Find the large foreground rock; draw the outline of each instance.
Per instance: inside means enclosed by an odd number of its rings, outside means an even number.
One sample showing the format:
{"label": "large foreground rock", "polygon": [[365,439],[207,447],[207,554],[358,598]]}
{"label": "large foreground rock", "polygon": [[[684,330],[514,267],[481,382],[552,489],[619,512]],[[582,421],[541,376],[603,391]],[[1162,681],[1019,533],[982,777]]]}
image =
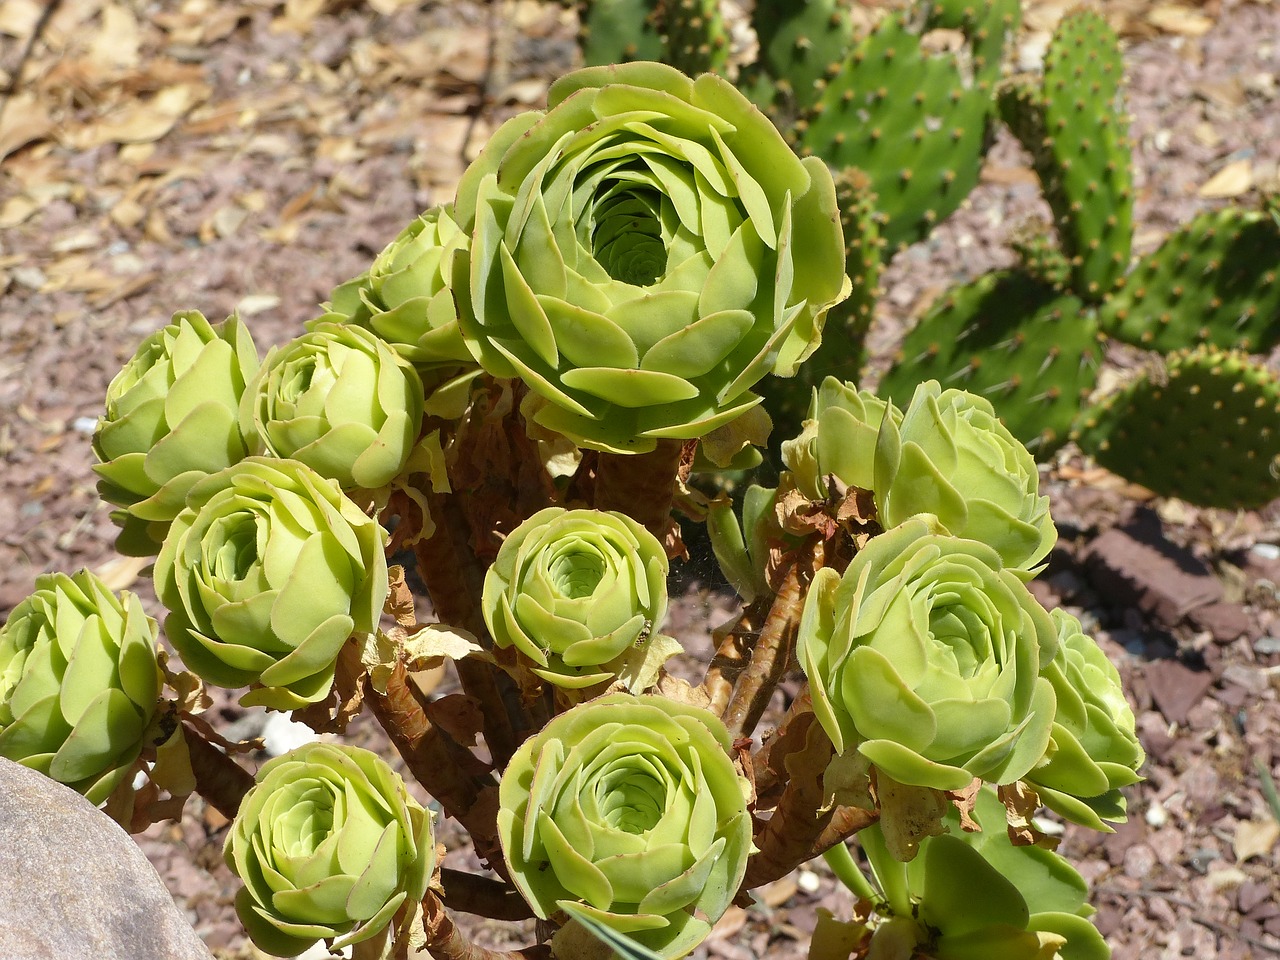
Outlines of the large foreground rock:
{"label": "large foreground rock", "polygon": [[0,957],[4,960],[210,960],[211,955],[179,911],[160,878],[134,841],[117,825],[77,793],[25,767],[0,758]]}

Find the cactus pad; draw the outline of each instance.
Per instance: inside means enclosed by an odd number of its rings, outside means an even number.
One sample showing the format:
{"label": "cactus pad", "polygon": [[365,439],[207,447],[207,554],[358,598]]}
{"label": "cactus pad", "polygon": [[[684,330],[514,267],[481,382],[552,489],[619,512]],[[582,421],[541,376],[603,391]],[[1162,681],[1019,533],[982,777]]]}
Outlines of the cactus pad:
{"label": "cactus pad", "polygon": [[896,362],[880,383],[878,393],[901,405],[908,403],[917,384],[933,377],[945,387],[957,387],[988,397],[1011,432],[1040,457],[1066,442],[1077,410],[1094,385],[1100,352],[1094,316],[1077,297],[1059,292],[1048,285],[1020,272],[992,273],[946,294],[907,336]]}
{"label": "cactus pad", "polygon": [[1076,9],[1062,19],[1046,53],[1042,90],[1023,84],[1011,86],[1001,95],[1001,109],[1007,123],[1031,154],[1053,214],[1063,250],[1071,260],[1074,292],[1091,303],[1101,301],[1128,269],[1132,237],[1133,198],[1130,147],[1122,101],[1123,63],[1117,37],[1101,15],[1087,9]]}
{"label": "cactus pad", "polygon": [[1161,495],[1182,497],[1199,505],[1227,508],[1258,508],[1280,495],[1277,465],[1280,461],[1280,384],[1270,372],[1244,354],[1206,345],[1170,356],[1165,362],[1085,413],[1077,440],[1085,451],[1092,454],[1101,465]]}
{"label": "cactus pad", "polygon": [[729,36],[720,12],[719,0],[662,0],[658,21],[665,32],[666,62],[691,75],[707,72],[723,73],[727,66],[730,50]]}
{"label": "cactus pad", "polygon": [[1280,224],[1269,213],[1228,208],[1203,214],[1168,237],[1159,248],[1139,262],[1122,287],[1101,310],[1100,319],[1107,332],[1130,343],[1163,352],[1190,347],[1202,342],[1254,352],[1267,352],[1280,341]]}
{"label": "cactus pad", "polygon": [[[976,184],[994,105],[992,62],[998,72],[999,58],[992,54],[992,36],[1004,41],[1009,4],[1003,0],[986,0],[975,5],[981,12],[965,18],[973,33],[960,51],[933,53],[922,42],[922,32],[909,13],[891,13],[851,50],[799,126],[802,149],[820,156],[834,167],[858,166],[870,173],[885,221],[883,235],[891,251],[923,238],[935,224],[955,210]],[[974,56],[974,43],[981,43],[982,56]]]}
{"label": "cactus pad", "polygon": [[852,0],[757,0],[752,16],[752,24],[759,40],[759,65],[789,92],[797,109],[808,109],[816,101],[822,88],[838,69],[855,40],[855,29],[851,14]]}
{"label": "cactus pad", "polygon": [[585,66],[630,62],[638,60],[661,60],[665,53],[665,43],[658,27],[657,12],[659,0],[581,0],[577,5],[580,25],[579,40]]}

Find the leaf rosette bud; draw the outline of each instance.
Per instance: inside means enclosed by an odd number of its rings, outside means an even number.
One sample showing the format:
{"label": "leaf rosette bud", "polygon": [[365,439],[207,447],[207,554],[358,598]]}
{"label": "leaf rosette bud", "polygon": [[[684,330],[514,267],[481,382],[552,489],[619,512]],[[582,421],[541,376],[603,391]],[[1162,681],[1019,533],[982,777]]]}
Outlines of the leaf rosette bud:
{"label": "leaf rosette bud", "polygon": [[93,438],[99,495],[122,509],[112,512],[112,519],[123,528],[115,547],[126,555],[145,556],[156,554],[171,520],[184,508],[186,492],[200,479],[247,456],[247,445],[241,433],[238,412],[243,394],[259,367],[257,352],[248,331],[236,316],[212,326],[201,313],[190,311],[175,314],[171,323],[144,340],[134,355],[107,387],[105,415],[98,422]]}
{"label": "leaf rosette bud", "polygon": [[242,696],[240,703],[289,711],[323,699],[331,689],[338,652],[349,636],[375,630],[388,590],[383,529],[329,481],[298,461],[251,457],[196,484],[188,495],[188,507],[175,519],[155,565],[154,578],[157,595],[170,612],[165,621],[166,635],[190,670],[208,682],[227,688],[260,685]]}
{"label": "leaf rosette bud", "polygon": [[236,911],[252,941],[261,949],[275,956],[296,956],[323,939],[335,950],[373,938],[387,930],[398,910],[423,898],[437,860],[430,814],[410,796],[402,779],[379,756],[358,747],[313,742],[265,763],[241,805],[223,847],[226,864],[245,884],[236,895]]}
{"label": "leaf rosette bud", "polygon": [[625,668],[628,658],[657,629],[666,615],[668,559],[659,540],[639,523],[621,513],[584,509],[572,510],[551,506],[529,517],[507,537],[485,578],[482,599],[483,616],[498,647],[514,647],[532,662],[534,674],[559,687],[581,689],[612,679]]}
{"label": "leaf rosette bud", "polygon": [[1077,618],[1061,609],[1050,612],[1059,633],[1059,654],[1046,666],[1044,674],[1055,690],[1057,704],[1049,747],[1043,760],[1025,778],[1044,804],[1067,819],[1099,831],[1112,832],[1105,822],[1126,820],[1126,803],[1120,789],[1141,780],[1137,772],[1146,757],[1136,735],[1134,714],[1124,695],[1119,673],[1093,638],[1084,633]]}
{"label": "leaf rosette bud", "polygon": [[540,918],[550,918],[567,904],[579,903],[590,916],[668,959],[684,956],[703,940],[731,902],[742,881],[751,844],[751,827],[745,800],[746,780],[738,775],[730,757],[731,743],[723,724],[709,712],[657,696],[616,694],[578,705],[555,718],[517,750],[500,783],[499,837],[512,880]]}
{"label": "leaf rosette bud", "polygon": [[462,284],[466,285],[469,236],[459,228],[452,215],[451,204],[430,209],[414,220],[377,256],[369,270],[335,289],[322,321],[340,321],[368,329],[388,343],[403,357],[423,369],[475,363],[459,332],[453,289],[455,269]]}
{"label": "leaf rosette bud", "polygon": [[253,383],[247,389],[241,411],[242,431],[252,440],[253,452],[298,460],[347,489],[375,490],[389,484],[408,463],[421,426],[423,411],[423,383],[413,366],[376,335],[359,327],[333,323],[318,323],[301,336],[269,352]]}
{"label": "leaf rosette bud", "polygon": [[537,423],[584,446],[616,452],[646,452],[661,438],[694,438],[728,422],[760,401],[749,389],[769,372],[789,376],[818,345],[827,309],[848,291],[832,175],[819,159],[798,160],[770,122],[729,83],[709,73],[694,80],[665,64],[632,63],[575,71],[551,85],[547,113],[525,112],[501,127],[463,177],[456,201],[456,219],[472,236],[469,296],[459,298],[459,323],[475,358],[492,376],[521,379],[545,401],[531,414]]}
{"label": "leaf rosette bud", "polygon": [[840,755],[857,753],[899,783],[941,790],[962,790],[975,776],[996,783],[1010,783],[1024,776],[1044,754],[1053,718],[1054,693],[1039,668],[1056,653],[1057,635],[1053,622],[1016,573],[1003,566],[999,554],[984,543],[947,536],[933,517],[917,517],[869,541],[841,576],[829,568],[817,571],[804,605],[798,636],[798,656],[810,683],[814,712]]}
{"label": "leaf rosette bud", "polygon": [[984,398],[957,389],[942,390],[936,380],[919,385],[898,426],[893,417],[885,419],[877,437],[873,488],[881,524],[888,529],[917,514],[933,514],[955,536],[981,541],[996,549],[1007,567],[1029,571],[1047,555],[1058,536],[1049,512],[1049,498],[1039,495],[1039,475],[1033,457],[997,417],[991,404]]}
{"label": "leaf rosette bud", "polygon": [[34,592],[15,607],[0,631],[0,755],[39,771],[85,795],[93,804],[101,804],[127,774],[142,751],[144,735],[157,708],[162,679],[157,660],[157,625],[144,612],[138,597],[126,592],[116,596],[93,573],[82,571],[71,576],[59,573],[37,576]]}
{"label": "leaf rosette bud", "polygon": [[822,500],[828,496],[827,477],[833,475],[845,485],[870,490],[874,490],[874,460],[878,434],[886,413],[896,426],[902,423],[902,414],[891,402],[828,376],[815,391],[802,432],[793,440],[784,441],[781,446],[783,463],[792,474],[799,490],[812,500]]}

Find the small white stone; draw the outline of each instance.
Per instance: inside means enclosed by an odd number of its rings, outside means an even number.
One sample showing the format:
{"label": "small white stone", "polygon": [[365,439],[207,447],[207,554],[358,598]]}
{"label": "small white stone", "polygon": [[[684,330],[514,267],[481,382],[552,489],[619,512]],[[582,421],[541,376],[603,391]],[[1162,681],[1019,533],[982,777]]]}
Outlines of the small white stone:
{"label": "small white stone", "polygon": [[95,417],[82,416],[77,418],[73,422],[73,429],[78,432],[92,436],[96,429],[99,420]]}
{"label": "small white stone", "polygon": [[812,871],[805,869],[801,869],[797,871],[796,882],[799,889],[804,892],[810,894],[816,893],[820,886],[820,879],[817,874]]}
{"label": "small white stone", "polygon": [[1269,543],[1258,543],[1251,547],[1250,552],[1261,559],[1268,560],[1275,560],[1280,559],[1280,545]]}
{"label": "small white stone", "polygon": [[1039,832],[1049,836],[1059,836],[1063,834],[1065,830],[1065,826],[1060,822],[1037,816],[1032,818],[1032,826]]}
{"label": "small white stone", "polygon": [[1157,829],[1168,823],[1169,819],[1169,813],[1161,803],[1157,800],[1152,802],[1148,807],[1144,815],[1144,819],[1149,826]]}
{"label": "small white stone", "polygon": [[268,717],[262,731],[265,752],[272,757],[279,756],[291,750],[318,739],[317,734],[307,725],[293,721],[284,713],[272,712]]}

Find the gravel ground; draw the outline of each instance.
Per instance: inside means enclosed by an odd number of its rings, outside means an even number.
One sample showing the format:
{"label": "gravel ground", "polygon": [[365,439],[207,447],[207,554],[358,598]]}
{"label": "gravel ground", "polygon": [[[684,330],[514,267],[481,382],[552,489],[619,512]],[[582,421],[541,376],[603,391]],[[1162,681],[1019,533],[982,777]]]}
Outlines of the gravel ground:
{"label": "gravel ground", "polygon": [[[0,615],[24,597],[39,572],[88,566],[145,594],[138,565],[112,559],[113,527],[94,490],[89,439],[107,383],[142,338],[179,309],[199,309],[216,320],[238,307],[262,349],[291,337],[335,284],[355,274],[418,210],[448,197],[465,161],[504,116],[540,102],[548,81],[573,63],[572,25],[559,7],[536,2],[407,2],[69,0],[59,4],[0,117]],[[1280,776],[1279,659],[1280,510],[1228,514],[1146,499],[1067,452],[1045,470],[1063,540],[1042,580],[1042,600],[1066,605],[1089,621],[1128,682],[1149,760],[1145,782],[1130,793],[1131,821],[1109,837],[1067,828],[1062,847],[1092,882],[1099,923],[1118,958],[1263,957],[1280,953],[1275,855],[1280,828],[1261,791],[1260,772]],[[1191,7],[1126,0],[1104,5],[1124,32],[1137,180],[1138,248],[1149,249],[1171,228],[1227,196],[1247,204],[1275,182],[1280,136],[1280,5],[1223,1]],[[907,324],[947,286],[1010,261],[1004,240],[1017,223],[1045,212],[1019,148],[1002,139],[966,209],[894,261],[871,343],[885,357]],[[225,820],[195,801],[181,823],[156,826],[139,839],[210,946],[228,956],[251,956],[229,909],[234,885],[220,858]],[[818,906],[847,910],[848,898],[817,865],[778,882],[758,908],[730,913],[697,956],[802,957]],[[670,625],[697,655],[734,604],[710,576],[692,577]],[[11,0],[0,7],[0,79],[12,79],[43,3]],[[1021,58],[1033,63],[1063,2],[1028,3]],[[223,698],[212,712],[215,723],[253,734],[263,720]],[[482,921],[474,932],[489,945],[527,942],[528,932]],[[462,837],[445,827],[450,866],[475,863]],[[383,742],[374,725],[358,720],[351,738],[375,747]]]}

